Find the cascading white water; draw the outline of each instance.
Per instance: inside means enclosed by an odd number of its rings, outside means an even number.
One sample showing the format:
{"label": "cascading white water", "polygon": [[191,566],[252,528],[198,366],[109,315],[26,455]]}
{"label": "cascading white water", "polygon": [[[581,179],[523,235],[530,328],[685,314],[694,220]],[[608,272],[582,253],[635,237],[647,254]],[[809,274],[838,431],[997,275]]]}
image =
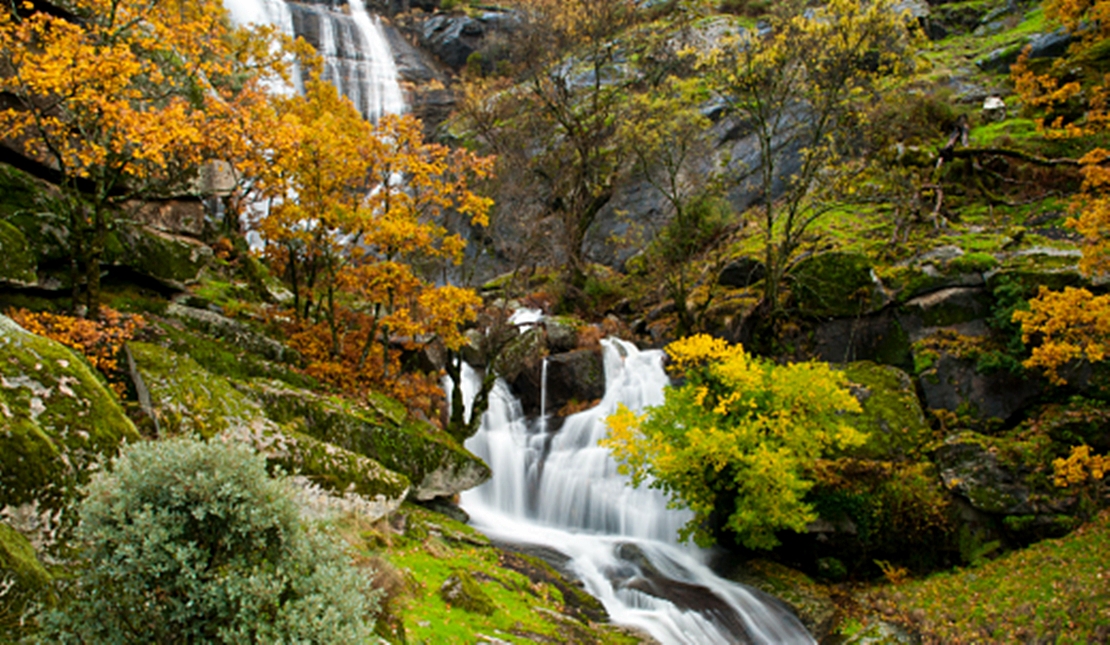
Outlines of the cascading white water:
{"label": "cascading white water", "polygon": [[[660,351],[639,351],[634,345],[615,339],[603,340],[606,392],[598,406],[567,418],[557,434],[548,437],[543,424],[529,425],[507,387],[499,381],[490,399],[490,407],[477,434],[467,442],[467,447],[487,461],[494,474],[491,481],[462,495],[462,504],[478,528],[505,542],[541,545],[561,552],[570,558],[569,566],[582,580],[587,590],[600,599],[615,622],[641,627],[664,644],[703,645],[726,643],[814,643],[810,636],[793,615],[755,591],[715,576],[704,563],[704,552],[675,543],[677,531],[691,516],[686,512],[667,508],[665,496],[651,488],[632,489],[607,451],[596,444],[607,432],[604,421],[621,402],[635,411],[663,402],[663,388],[667,383]],[[481,381],[471,369],[463,370],[463,395],[469,403]]]}
{"label": "cascading white water", "polygon": [[324,62],[323,77],[354,103],[364,117],[373,121],[388,113],[397,114],[405,111],[406,106],[395,63],[379,19],[367,12],[363,0],[348,0],[349,14],[335,11],[324,5],[295,3],[296,13],[284,0],[223,0],[236,24],[270,24],[291,36],[303,36],[316,47]]}

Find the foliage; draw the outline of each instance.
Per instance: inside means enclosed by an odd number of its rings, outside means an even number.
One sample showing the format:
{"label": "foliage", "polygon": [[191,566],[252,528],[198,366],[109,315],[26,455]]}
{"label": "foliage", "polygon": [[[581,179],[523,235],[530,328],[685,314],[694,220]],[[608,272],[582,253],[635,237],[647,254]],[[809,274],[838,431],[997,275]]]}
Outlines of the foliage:
{"label": "foliage", "polygon": [[262,30],[253,34],[231,30],[222,5],[216,0],[189,1],[179,0],[72,0],[50,13],[33,3],[14,3],[0,14],[0,65],[5,69],[0,88],[10,100],[0,112],[0,129],[25,155],[47,164],[56,174],[62,193],[57,205],[68,219],[73,303],[76,307],[80,288],[78,270],[83,267],[89,318],[99,316],[100,264],[116,206],[134,195],[156,192],[181,183],[211,151],[209,135],[218,130],[209,119],[209,108],[218,104],[223,112],[231,111],[239,97],[264,96],[257,73],[276,64],[270,49],[272,31]]}
{"label": "foliage", "polygon": [[[1110,2],[1103,0],[1046,0],[1045,16],[1062,23],[1079,39],[1071,48],[1070,56],[1055,61],[1045,73],[1036,73],[1025,52],[1011,71],[1016,90],[1026,104],[1043,112],[1037,126],[1051,137],[1074,138],[1106,131],[1110,123],[1110,77],[1090,63],[1089,54],[1110,35]],[[1105,358],[1110,316],[1110,297],[1092,294],[1089,290],[1069,288],[1060,293],[1043,289],[1031,303],[1031,313],[1015,312],[1014,320],[1021,323],[1025,343],[1037,336],[1041,341],[1024,365],[1044,369],[1051,381],[1058,384],[1065,382],[1057,370],[1075,359],[1097,362]],[[1084,179],[1081,193],[1071,205],[1077,215],[1068,219],[1067,225],[1082,235],[1085,243],[1080,268],[1086,275],[1102,275],[1110,268],[1110,200],[1106,196],[1110,180],[1110,169],[1105,164],[1110,152],[1096,146],[1080,159]],[[1081,117],[1073,116],[1078,104]]]}
{"label": "foliage", "polygon": [[1103,599],[1110,589],[1103,555],[1110,546],[1110,513],[1104,512],[1092,522],[1064,538],[1047,540],[974,567],[933,575],[926,579],[907,582],[896,589],[873,592],[867,600],[870,606],[920,634],[924,643],[1012,643],[1041,642],[1084,643],[1105,642],[1110,635],[1110,617],[1106,613]]}
{"label": "foliage", "polygon": [[665,403],[638,415],[624,407],[608,419],[611,434],[601,443],[612,450],[623,472],[631,475],[634,486],[645,483],[668,492],[674,506],[692,509],[695,517],[683,528],[681,536],[705,545],[713,540],[708,522],[716,512],[727,514],[726,526],[748,548],[771,548],[778,543],[774,532],[781,529],[800,531],[817,516],[803,498],[814,483],[811,472],[816,460],[830,450],[860,444],[866,437],[846,424],[842,412],[860,412],[859,402],[847,391],[843,374],[817,362],[781,365],[747,354],[742,347],[700,334],[674,342],[666,348],[673,370],[685,377],[685,384],[667,389]]}
{"label": "foliage", "polygon": [[100,316],[94,321],[46,312],[31,312],[25,309],[10,310],[7,315],[29,332],[49,338],[78,351],[98,370],[108,379],[110,387],[121,397],[126,389],[127,377],[126,368],[119,365],[119,356],[124,344],[133,338],[137,332],[147,325],[143,316],[123,314],[107,307],[102,307]]}
{"label": "foliage", "polygon": [[[911,38],[906,23],[887,0],[864,4],[851,0],[834,0],[819,8],[800,12],[801,3],[782,3],[770,20],[769,34],[750,29],[725,40],[700,60],[699,66],[734,115],[751,124],[760,149],[759,168],[752,169],[763,198],[756,215],[768,273],[764,283],[764,307],[777,314],[782,281],[813,226],[828,210],[826,203],[839,192],[852,192],[852,180],[860,173],[859,163],[848,163],[854,136],[864,124],[868,106],[880,101],[891,80],[907,72]],[[796,170],[779,155],[796,146],[798,161]],[[745,172],[737,177],[738,182],[747,181]],[[788,10],[800,11],[791,17]]]}
{"label": "foliage", "polygon": [[448,216],[463,218],[458,226],[485,226],[490,201],[471,191],[470,183],[488,175],[493,160],[424,141],[420,122],[411,117],[384,116],[376,125],[363,120],[353,105],[313,71],[304,95],[281,99],[278,114],[296,130],[291,145],[274,151],[263,192],[276,202],[270,214],[259,223],[269,258],[288,279],[294,291],[295,322],[290,343],[306,358],[309,375],[352,393],[365,390],[368,385],[387,388],[402,399],[409,399],[401,373],[401,346],[412,350],[436,339],[452,351],[466,343],[460,326],[475,319],[479,299],[473,291],[449,285],[436,286],[435,279],[445,277],[446,267],[460,263],[465,243],[459,234],[449,234],[445,225]]}
{"label": "foliage", "polygon": [[264,460],[245,447],[183,439],[129,446],[108,470],[94,476],[78,509],[82,519],[77,536],[85,545],[82,565],[60,610],[46,615],[46,633],[55,642],[307,642],[366,642],[370,636],[377,602],[364,574],[356,570],[336,540],[316,527],[304,525],[287,484],[267,476]]}
{"label": "foliage", "polygon": [[1080,488],[1083,500],[1088,505],[1092,504],[1096,507],[1101,506],[1102,490],[1101,483],[1107,470],[1110,470],[1110,456],[1091,454],[1090,447],[1084,444],[1072,447],[1069,456],[1065,458],[1058,458],[1053,461],[1053,481],[1056,486],[1064,488],[1073,487]]}

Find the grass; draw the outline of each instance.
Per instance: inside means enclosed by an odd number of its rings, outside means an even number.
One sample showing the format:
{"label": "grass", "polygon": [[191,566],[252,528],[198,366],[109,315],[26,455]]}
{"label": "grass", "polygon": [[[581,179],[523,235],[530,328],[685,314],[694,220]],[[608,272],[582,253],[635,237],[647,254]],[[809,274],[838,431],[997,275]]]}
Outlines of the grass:
{"label": "grass", "polygon": [[887,587],[870,595],[869,603],[881,613],[920,633],[925,643],[1012,643],[1023,642],[1102,643],[1110,639],[1110,563],[1105,559],[1110,550],[1110,511],[1104,511],[1097,518],[1064,538],[1047,540],[981,565],[935,575],[923,580]]}
{"label": "grass", "polygon": [[[484,536],[464,524],[413,505],[406,505],[400,512],[401,522],[371,527],[359,526],[356,520],[348,518],[340,529],[364,556],[379,559],[378,569],[394,580],[385,603],[387,614],[380,620],[389,627],[379,632],[393,643],[441,645],[470,644],[486,636],[512,643],[589,643],[611,645],[630,645],[640,641],[616,627],[588,620],[587,613],[595,614],[601,606],[539,560],[503,551],[489,543]],[[476,613],[444,601],[439,590],[450,576],[460,572],[468,572],[495,607],[491,615]]]}

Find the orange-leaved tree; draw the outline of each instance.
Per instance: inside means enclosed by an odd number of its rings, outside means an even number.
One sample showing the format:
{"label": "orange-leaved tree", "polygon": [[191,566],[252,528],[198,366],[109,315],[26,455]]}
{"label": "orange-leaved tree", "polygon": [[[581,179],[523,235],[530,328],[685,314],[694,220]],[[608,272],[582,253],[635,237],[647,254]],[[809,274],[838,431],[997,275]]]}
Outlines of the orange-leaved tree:
{"label": "orange-leaved tree", "polygon": [[231,29],[220,0],[65,0],[48,12],[32,2],[13,3],[0,10],[0,89],[7,99],[0,109],[0,129],[7,143],[52,170],[63,193],[59,205],[68,218],[74,303],[76,307],[83,275],[89,318],[99,317],[100,265],[117,205],[134,196],[182,184],[208,152],[207,106],[250,85],[248,71],[272,62],[269,30],[246,36]]}
{"label": "orange-leaved tree", "polygon": [[[1110,35],[1110,0],[1047,0],[1044,4],[1046,17],[1062,23],[1076,38],[1067,56],[1040,70],[1024,53],[1012,71],[1016,89],[1027,106],[1044,111],[1037,124],[1047,136],[1075,138],[1107,132],[1110,122],[1110,76],[1098,62],[1098,52]],[[1044,369],[1052,382],[1063,383],[1058,369],[1075,360],[1102,361],[1110,352],[1110,295],[1096,295],[1086,288],[1066,288],[1061,292],[1053,292],[1042,286],[1037,297],[1030,301],[1030,310],[1014,312],[1014,321],[1022,323],[1023,341],[1041,340],[1025,363],[1026,367]],[[1083,179],[1082,190],[1072,204],[1073,216],[1066,223],[1083,236],[1084,244],[1080,270],[1090,276],[1104,276],[1110,269],[1110,199],[1106,196],[1110,183],[1110,151],[1094,146],[1081,160]]]}
{"label": "orange-leaved tree", "polygon": [[350,102],[311,70],[304,95],[278,98],[281,118],[298,129],[294,145],[275,151],[265,183],[274,207],[259,224],[269,255],[293,286],[298,330],[292,340],[309,362],[309,372],[352,392],[371,384],[411,398],[417,381],[401,375],[401,351],[437,340],[453,351],[465,342],[460,326],[475,318],[479,297],[471,290],[433,282],[430,271],[461,262],[465,243],[462,237],[447,230],[444,219],[455,214],[471,225],[484,226],[491,201],[473,192],[470,183],[489,174],[492,160],[424,141],[420,122],[411,116],[385,116],[375,125],[364,120]]}

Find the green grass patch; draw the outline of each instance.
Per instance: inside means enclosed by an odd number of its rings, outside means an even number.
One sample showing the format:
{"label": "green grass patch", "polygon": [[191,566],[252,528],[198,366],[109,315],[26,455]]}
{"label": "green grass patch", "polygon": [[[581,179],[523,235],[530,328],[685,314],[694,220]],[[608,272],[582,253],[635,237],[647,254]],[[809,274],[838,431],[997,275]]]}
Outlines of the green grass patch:
{"label": "green grass patch", "polygon": [[1048,540],[981,565],[939,574],[871,594],[870,601],[880,611],[897,616],[899,621],[922,634],[926,642],[961,643],[985,642],[1002,643],[1034,642],[1085,643],[1107,642],[1110,637],[1110,567],[1105,556],[1110,550],[1110,514],[1109,510],[1065,538]]}

